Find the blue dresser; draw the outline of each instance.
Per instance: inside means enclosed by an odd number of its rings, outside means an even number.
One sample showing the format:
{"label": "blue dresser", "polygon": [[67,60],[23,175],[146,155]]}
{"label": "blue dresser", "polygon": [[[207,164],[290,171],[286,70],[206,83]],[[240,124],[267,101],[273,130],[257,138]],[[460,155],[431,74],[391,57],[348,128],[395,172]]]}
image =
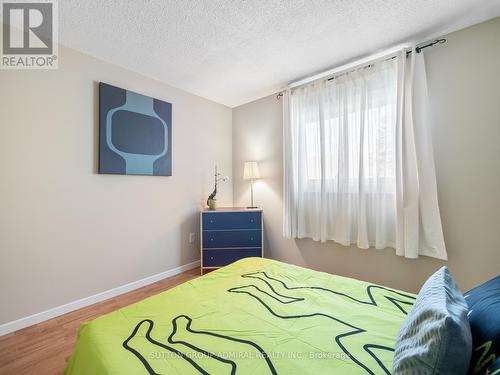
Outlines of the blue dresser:
{"label": "blue dresser", "polygon": [[263,257],[263,233],[262,210],[258,209],[230,208],[221,208],[216,210],[205,210],[201,212],[200,222],[201,224],[201,269],[202,275],[205,269],[215,269],[229,264],[237,260],[247,257]]}

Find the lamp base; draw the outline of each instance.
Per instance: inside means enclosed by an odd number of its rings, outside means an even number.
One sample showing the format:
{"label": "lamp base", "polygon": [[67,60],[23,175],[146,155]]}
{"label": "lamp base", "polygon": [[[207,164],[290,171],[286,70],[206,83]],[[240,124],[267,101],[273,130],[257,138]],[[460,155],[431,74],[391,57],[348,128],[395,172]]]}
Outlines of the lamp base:
{"label": "lamp base", "polygon": [[256,209],[260,207],[255,206],[248,206],[245,208],[250,209]]}

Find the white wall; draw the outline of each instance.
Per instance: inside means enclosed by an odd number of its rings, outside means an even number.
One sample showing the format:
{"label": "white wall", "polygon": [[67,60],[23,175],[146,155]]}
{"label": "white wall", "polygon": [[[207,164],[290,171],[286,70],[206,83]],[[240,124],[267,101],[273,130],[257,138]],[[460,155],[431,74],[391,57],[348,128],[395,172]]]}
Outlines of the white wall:
{"label": "white wall", "polygon": [[[199,258],[197,242],[188,244],[188,232],[198,233],[198,209],[212,189],[213,166],[216,161],[221,171],[231,176],[232,113],[229,108],[173,88],[137,74],[66,48],[60,47],[59,69],[54,71],[0,71],[0,324],[32,314],[195,261]],[[173,177],[107,175],[97,175],[98,135],[98,81],[105,82],[173,103]],[[232,188],[230,184],[220,186],[220,205],[232,205]]]}
{"label": "white wall", "polygon": [[393,250],[362,250],[355,247],[344,247],[331,241],[323,244],[308,240],[285,240],[282,235],[282,103],[272,96],[233,109],[233,155],[234,205],[246,205],[249,198],[249,182],[241,180],[244,160],[259,160],[264,178],[255,186],[256,204],[263,206],[267,255],[272,258],[313,268],[416,292],[431,273],[442,265],[447,265],[464,291],[500,273],[500,50],[497,46],[500,39],[500,17],[491,21],[447,35],[447,44],[426,50],[426,58],[430,96],[433,113],[433,131],[440,206],[449,259],[447,263],[426,257],[410,260],[396,256]]}

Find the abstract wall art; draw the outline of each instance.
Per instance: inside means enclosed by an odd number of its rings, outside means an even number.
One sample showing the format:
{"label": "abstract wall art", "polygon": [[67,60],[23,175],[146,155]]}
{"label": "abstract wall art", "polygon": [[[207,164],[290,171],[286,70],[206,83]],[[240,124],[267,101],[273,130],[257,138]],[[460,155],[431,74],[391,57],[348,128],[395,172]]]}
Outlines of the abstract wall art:
{"label": "abstract wall art", "polygon": [[173,104],[100,82],[99,87],[99,123],[100,127],[99,142],[99,174],[107,174],[172,176],[172,105]]}

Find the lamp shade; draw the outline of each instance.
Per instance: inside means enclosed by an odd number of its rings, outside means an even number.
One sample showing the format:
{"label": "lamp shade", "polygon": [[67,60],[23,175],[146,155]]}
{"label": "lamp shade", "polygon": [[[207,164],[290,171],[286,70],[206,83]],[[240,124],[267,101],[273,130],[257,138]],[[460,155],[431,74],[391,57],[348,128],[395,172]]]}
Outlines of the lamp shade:
{"label": "lamp shade", "polygon": [[260,178],[259,168],[258,167],[258,163],[255,161],[246,161],[244,164],[244,169],[243,178],[246,180],[252,179],[256,179]]}

